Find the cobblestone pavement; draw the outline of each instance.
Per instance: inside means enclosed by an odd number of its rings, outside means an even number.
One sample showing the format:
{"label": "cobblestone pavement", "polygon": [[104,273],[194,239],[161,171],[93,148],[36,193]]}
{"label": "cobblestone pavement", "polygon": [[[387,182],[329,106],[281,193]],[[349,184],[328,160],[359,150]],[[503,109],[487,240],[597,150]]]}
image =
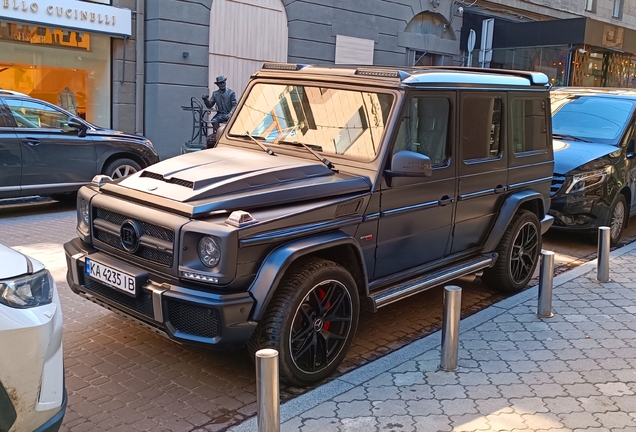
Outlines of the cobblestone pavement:
{"label": "cobblestone pavement", "polygon": [[[489,307],[461,322],[459,366],[455,372],[440,371],[440,332],[433,334],[291,401],[281,407],[282,431],[378,431],[535,431],[539,432],[592,431],[604,432],[636,431],[636,242],[612,253],[611,282],[598,283],[594,261],[554,279],[553,310],[555,314],[552,318],[537,318],[537,287],[533,288]],[[256,421],[251,420],[230,430],[237,432],[256,430]]]}
{"label": "cobblestone pavement", "polygon": [[[210,431],[223,430],[255,415],[256,407],[254,366],[244,351],[218,352],[178,344],[132,321],[128,320],[73,294],[65,281],[66,265],[61,244],[75,236],[75,213],[68,205],[43,200],[30,204],[0,205],[0,243],[11,246],[44,262],[56,280],[62,301],[65,326],[64,342],[67,389],[69,393],[69,404],[62,431]],[[352,348],[335,376],[353,371],[438,329],[441,321],[443,290],[438,288],[382,309],[377,314],[363,313]],[[462,305],[464,317],[506,297],[487,289],[481,284],[460,282],[464,289]],[[283,402],[305,393],[307,389],[284,387],[280,391]]]}
{"label": "cobblestone pavement", "polygon": [[[13,247],[43,262],[49,268],[57,283],[64,314],[64,345],[67,389],[69,393],[69,404],[61,431],[210,431],[223,430],[256,414],[255,368],[245,351],[217,352],[196,347],[179,345],[165,337],[90,302],[72,293],[65,280],[66,266],[62,244],[75,236],[75,212],[67,205],[45,201],[27,206],[16,205],[0,207],[0,243]],[[338,373],[344,373],[405,345],[420,336],[437,328],[441,319],[442,290],[432,290],[413,301],[385,308],[378,314],[363,313],[356,339]],[[465,284],[471,293],[467,295],[467,310],[478,310],[498,299],[501,295],[470,284]],[[308,389],[285,387],[280,390],[284,401],[302,393]]]}

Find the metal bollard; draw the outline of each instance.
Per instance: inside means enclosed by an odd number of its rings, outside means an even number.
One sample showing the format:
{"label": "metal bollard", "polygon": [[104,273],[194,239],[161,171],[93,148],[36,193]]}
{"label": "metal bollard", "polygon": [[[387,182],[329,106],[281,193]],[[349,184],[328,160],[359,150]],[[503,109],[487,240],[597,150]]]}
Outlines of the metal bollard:
{"label": "metal bollard", "polygon": [[458,362],[459,334],[461,307],[461,287],[457,286],[446,286],[444,289],[444,305],[442,329],[442,336],[441,359],[440,368],[445,371],[452,371],[456,370]]}
{"label": "metal bollard", "polygon": [[600,282],[609,282],[610,280],[609,270],[610,246],[610,238],[611,232],[609,227],[599,227],[598,232],[597,262],[597,280]]}
{"label": "metal bollard", "polygon": [[538,316],[544,318],[548,318],[553,316],[552,309],[553,276],[554,274],[554,252],[550,251],[541,251],[541,261],[540,274],[539,289],[537,313]]}
{"label": "metal bollard", "polygon": [[280,408],[279,385],[278,351],[274,349],[261,349],[256,352],[257,407],[257,412],[258,432],[280,432]]}

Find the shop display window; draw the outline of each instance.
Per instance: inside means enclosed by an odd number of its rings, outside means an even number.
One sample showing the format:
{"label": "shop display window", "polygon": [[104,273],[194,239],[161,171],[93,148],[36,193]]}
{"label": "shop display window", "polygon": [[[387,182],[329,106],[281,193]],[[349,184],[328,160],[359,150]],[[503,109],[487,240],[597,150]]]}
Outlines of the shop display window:
{"label": "shop display window", "polygon": [[546,73],[553,86],[563,86],[566,82],[566,76],[568,57],[568,49],[565,47],[528,47],[526,48],[519,48],[497,49],[493,50],[493,58],[490,64],[491,68],[496,68],[518,70],[528,70]]}
{"label": "shop display window", "polygon": [[78,116],[94,124],[105,127],[111,127],[111,94],[110,90],[111,72],[110,36],[91,34],[82,32],[0,21],[0,88],[17,91],[57,105]]}

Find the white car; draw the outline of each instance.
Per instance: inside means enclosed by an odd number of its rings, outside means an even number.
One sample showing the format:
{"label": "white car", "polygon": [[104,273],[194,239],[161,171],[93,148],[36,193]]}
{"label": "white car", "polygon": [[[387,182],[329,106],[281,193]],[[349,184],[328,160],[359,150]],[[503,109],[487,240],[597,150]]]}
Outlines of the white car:
{"label": "white car", "polygon": [[60,428],[66,410],[67,398],[64,383],[62,340],[63,327],[61,306],[54,280],[43,264],[8,247],[0,245],[0,432],[20,432],[24,431],[55,432]]}

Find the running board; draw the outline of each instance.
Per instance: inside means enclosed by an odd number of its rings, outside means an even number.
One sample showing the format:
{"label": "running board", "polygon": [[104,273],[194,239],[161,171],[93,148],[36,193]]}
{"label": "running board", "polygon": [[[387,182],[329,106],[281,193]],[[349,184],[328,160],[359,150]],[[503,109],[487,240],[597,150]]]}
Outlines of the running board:
{"label": "running board", "polygon": [[493,265],[497,256],[496,254],[480,255],[479,257],[459,262],[450,267],[446,267],[440,270],[391,286],[380,291],[369,294],[372,310],[375,312],[380,308],[388,305],[400,300],[448,282],[462,276],[468,275]]}

